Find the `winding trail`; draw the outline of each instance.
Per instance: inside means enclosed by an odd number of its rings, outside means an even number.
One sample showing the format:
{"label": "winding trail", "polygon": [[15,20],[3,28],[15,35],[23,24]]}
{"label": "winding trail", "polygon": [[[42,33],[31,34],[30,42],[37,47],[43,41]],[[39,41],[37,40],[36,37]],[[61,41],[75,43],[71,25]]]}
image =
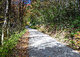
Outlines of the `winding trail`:
{"label": "winding trail", "polygon": [[80,54],[76,51],[75,51],[72,49],[61,43],[49,36],[40,32],[37,30],[29,28],[27,28],[29,31],[29,36],[30,34],[29,38],[29,42],[28,40],[29,46],[27,49],[29,53],[29,57],[80,57]]}

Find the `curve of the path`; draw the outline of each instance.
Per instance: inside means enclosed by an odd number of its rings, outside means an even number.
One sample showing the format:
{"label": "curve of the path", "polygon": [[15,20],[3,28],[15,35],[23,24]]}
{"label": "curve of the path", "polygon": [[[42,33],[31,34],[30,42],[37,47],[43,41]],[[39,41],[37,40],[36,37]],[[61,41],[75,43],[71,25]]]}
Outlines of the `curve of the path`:
{"label": "curve of the path", "polygon": [[30,34],[28,43],[29,43],[28,51],[29,53],[29,57],[80,57],[80,54],[72,49],[63,44],[59,42],[53,38],[47,35],[42,33],[37,30],[29,28],[26,28],[29,30],[29,34]]}

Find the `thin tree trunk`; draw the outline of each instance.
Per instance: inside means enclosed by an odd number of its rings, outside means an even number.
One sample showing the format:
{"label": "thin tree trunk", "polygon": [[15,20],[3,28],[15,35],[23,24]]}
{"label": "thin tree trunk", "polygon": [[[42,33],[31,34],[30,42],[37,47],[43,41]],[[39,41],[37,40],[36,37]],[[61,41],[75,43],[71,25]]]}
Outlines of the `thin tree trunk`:
{"label": "thin tree trunk", "polygon": [[23,18],[24,14],[24,0],[23,0],[22,7],[22,19],[21,24],[23,30],[24,27],[24,22]]}
{"label": "thin tree trunk", "polygon": [[68,6],[67,3],[68,3],[67,0],[65,0],[66,6],[67,7]]}
{"label": "thin tree trunk", "polygon": [[7,5],[9,6],[8,9],[9,7],[8,12],[9,12],[8,15],[8,22],[7,31],[7,35],[9,38],[9,34],[10,30],[9,32],[10,28],[10,24],[11,12],[11,0],[8,0],[9,4]]}
{"label": "thin tree trunk", "polygon": [[78,0],[79,7],[78,5],[79,9],[79,15],[80,13],[80,0]]}
{"label": "thin tree trunk", "polygon": [[2,35],[1,42],[3,46],[4,34],[7,24],[7,19],[8,7],[8,0],[4,1],[6,0],[3,0],[4,4],[4,23],[2,27]]}
{"label": "thin tree trunk", "polygon": [[19,33],[21,29],[21,0],[19,3]]}

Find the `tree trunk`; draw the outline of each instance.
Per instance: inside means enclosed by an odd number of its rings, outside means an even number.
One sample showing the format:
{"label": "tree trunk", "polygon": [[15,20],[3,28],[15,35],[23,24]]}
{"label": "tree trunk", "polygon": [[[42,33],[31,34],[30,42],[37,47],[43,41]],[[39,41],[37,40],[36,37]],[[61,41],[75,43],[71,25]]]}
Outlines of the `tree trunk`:
{"label": "tree trunk", "polygon": [[2,27],[2,37],[1,42],[3,46],[4,34],[7,24],[7,19],[8,7],[8,0],[4,1],[6,0],[3,0],[4,8],[4,23]]}
{"label": "tree trunk", "polygon": [[19,33],[21,29],[21,16],[22,18],[21,13],[21,0],[19,3]]}
{"label": "tree trunk", "polygon": [[8,16],[8,21],[7,32],[7,37],[9,37],[9,34],[10,30],[9,32],[10,28],[10,24],[11,12],[11,0],[8,0],[9,4],[8,3],[9,8],[8,6],[8,13],[9,11]]}
{"label": "tree trunk", "polygon": [[79,1],[78,5],[79,4],[78,8],[79,6],[79,15],[80,13],[80,0],[77,1]]}

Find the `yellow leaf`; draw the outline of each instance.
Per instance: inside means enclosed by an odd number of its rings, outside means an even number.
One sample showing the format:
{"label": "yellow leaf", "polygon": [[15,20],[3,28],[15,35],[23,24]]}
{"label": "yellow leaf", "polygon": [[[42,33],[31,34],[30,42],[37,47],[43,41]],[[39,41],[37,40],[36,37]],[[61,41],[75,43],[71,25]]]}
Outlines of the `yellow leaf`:
{"label": "yellow leaf", "polygon": [[79,36],[76,37],[79,38],[80,38],[80,34]]}
{"label": "yellow leaf", "polygon": [[77,43],[78,45],[80,42],[79,40]]}

